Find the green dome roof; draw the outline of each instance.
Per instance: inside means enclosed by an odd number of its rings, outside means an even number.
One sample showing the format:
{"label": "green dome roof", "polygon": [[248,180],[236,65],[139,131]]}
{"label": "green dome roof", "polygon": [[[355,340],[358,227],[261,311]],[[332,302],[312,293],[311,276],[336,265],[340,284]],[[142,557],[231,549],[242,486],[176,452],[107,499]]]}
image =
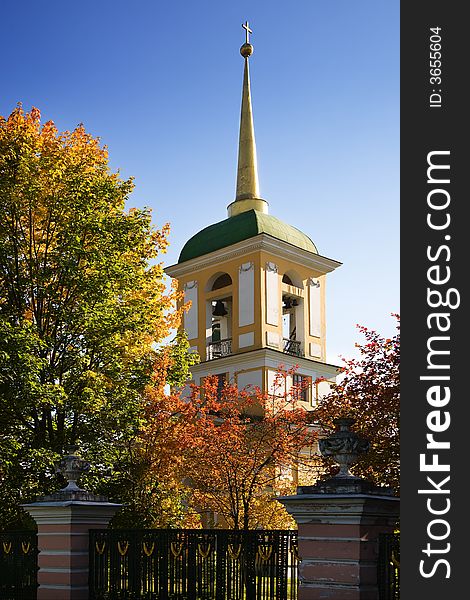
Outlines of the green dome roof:
{"label": "green dome roof", "polygon": [[251,209],[212,225],[205,228],[188,240],[180,254],[178,263],[181,263],[229,246],[263,233],[312,253],[318,254],[316,247],[310,238],[299,230],[270,215]]}

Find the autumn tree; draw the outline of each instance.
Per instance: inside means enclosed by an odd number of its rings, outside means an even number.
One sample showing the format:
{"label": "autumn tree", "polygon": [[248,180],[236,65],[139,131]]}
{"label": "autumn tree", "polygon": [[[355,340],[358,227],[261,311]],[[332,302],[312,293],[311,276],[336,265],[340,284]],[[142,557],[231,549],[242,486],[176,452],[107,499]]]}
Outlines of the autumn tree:
{"label": "autumn tree", "polygon": [[[188,499],[191,492],[185,484],[185,471],[189,451],[194,441],[194,432],[198,425],[198,406],[187,401],[178,391],[187,381],[189,369],[198,361],[199,357],[189,352],[189,344],[185,333],[180,331],[174,342],[162,348],[155,363],[151,384],[147,385],[143,394],[143,423],[136,436],[129,439],[127,448],[122,450],[122,459],[116,461],[113,476],[105,480],[105,491],[112,497],[117,497],[124,505],[112,522],[112,527],[140,527],[144,528],[167,527],[196,527],[200,525],[200,519],[194,511],[188,510]],[[172,393],[168,393],[168,384],[174,388]]]}
{"label": "autumn tree", "polygon": [[159,230],[152,227],[149,210],[126,209],[126,203],[133,188],[133,180],[123,180],[109,169],[107,150],[80,125],[74,131],[59,133],[52,121],[41,125],[39,109],[26,113],[18,106],[8,118],[0,119],[0,525],[14,524],[20,517],[12,507],[57,487],[52,466],[67,445],[80,440],[82,453],[104,472],[122,461],[130,440],[136,436],[145,418],[142,400],[142,392],[152,381],[155,363],[159,356],[156,344],[165,338],[177,323],[179,315],[173,309],[176,291],[166,292],[162,268],[156,258],[166,249],[168,225]]}
{"label": "autumn tree", "polygon": [[[333,385],[330,393],[324,397],[314,414],[315,418],[326,432],[333,427],[333,419],[342,416],[351,416],[357,420],[353,428],[370,441],[370,449],[351,470],[354,474],[368,478],[377,484],[391,487],[398,491],[400,462],[399,441],[400,413],[400,382],[399,378],[400,348],[399,318],[397,314],[397,334],[392,338],[385,338],[376,332],[359,325],[358,330],[365,336],[365,343],[357,345],[361,358],[344,360],[343,374],[338,383]],[[331,469],[331,463],[328,459],[326,466]]]}
{"label": "autumn tree", "polygon": [[285,393],[285,373],[280,372],[272,394],[262,393],[258,390],[239,390],[236,386],[226,383],[222,390],[218,387],[216,378],[208,377],[201,387],[194,387],[189,401],[198,416],[191,434],[192,442],[188,449],[188,459],[185,471],[192,493],[191,502],[193,507],[218,514],[229,527],[236,529],[286,527],[293,524],[281,504],[274,500],[278,493],[291,493],[295,487],[293,472],[301,450],[313,444],[315,436],[309,424],[309,414],[298,403],[299,392],[295,389]]}
{"label": "autumn tree", "polygon": [[[227,384],[221,390],[216,377],[207,377],[201,385],[184,386],[184,379],[176,374],[187,371],[194,363],[194,357],[184,351],[183,342],[165,349],[165,359],[158,362],[153,381],[145,390],[145,420],[142,428],[130,444],[126,455],[131,464],[122,462],[107,491],[113,496],[112,485],[119,489],[120,498],[126,505],[113,521],[113,526],[164,527],[199,527],[204,523],[210,526],[210,520],[200,517],[216,514],[221,518],[218,523],[235,529],[256,527],[285,528],[293,526],[293,522],[281,504],[275,501],[276,495],[292,493],[295,489],[298,466],[311,466],[310,455],[304,451],[313,448],[316,437],[310,424],[310,415],[299,404],[302,393],[301,386],[294,386],[285,394],[287,372],[279,372],[271,395],[263,394],[257,389],[239,390],[236,386]],[[164,382],[171,382],[174,387],[169,394]]]}

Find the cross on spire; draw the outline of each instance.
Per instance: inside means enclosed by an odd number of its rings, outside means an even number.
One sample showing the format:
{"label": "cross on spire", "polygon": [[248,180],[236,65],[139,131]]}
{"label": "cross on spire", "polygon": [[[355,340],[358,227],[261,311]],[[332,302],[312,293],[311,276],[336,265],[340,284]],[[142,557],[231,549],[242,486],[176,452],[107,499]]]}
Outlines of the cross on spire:
{"label": "cross on spire", "polygon": [[246,44],[249,44],[249,35],[253,33],[249,26],[249,24],[247,20],[243,25],[242,23],[242,28],[244,28],[246,33]]}

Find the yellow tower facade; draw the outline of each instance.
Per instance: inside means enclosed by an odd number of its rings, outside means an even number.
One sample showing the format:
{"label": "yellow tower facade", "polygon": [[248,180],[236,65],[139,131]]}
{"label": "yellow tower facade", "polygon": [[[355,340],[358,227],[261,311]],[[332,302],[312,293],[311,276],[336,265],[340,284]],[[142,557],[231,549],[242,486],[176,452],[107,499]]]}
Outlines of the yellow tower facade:
{"label": "yellow tower facade", "polygon": [[[192,303],[182,325],[187,333],[192,350],[200,355],[201,362],[191,370],[196,384],[209,375],[217,375],[221,383],[227,379],[242,388],[251,385],[269,392],[280,366],[287,370],[297,365],[296,375],[287,377],[286,385],[308,381],[303,397],[305,404],[312,406],[337,373],[337,367],[326,362],[326,314],[325,305],[326,275],[342,263],[321,255],[308,235],[268,214],[268,202],[260,197],[259,190],[248,59],[254,50],[247,37],[250,32],[246,23],[247,39],[240,51],[244,59],[244,70],[240,130],[236,198],[228,207],[228,217],[199,231],[183,247],[177,264],[167,267],[166,274],[177,279],[184,292],[184,301]],[[314,383],[321,377],[325,383]]]}

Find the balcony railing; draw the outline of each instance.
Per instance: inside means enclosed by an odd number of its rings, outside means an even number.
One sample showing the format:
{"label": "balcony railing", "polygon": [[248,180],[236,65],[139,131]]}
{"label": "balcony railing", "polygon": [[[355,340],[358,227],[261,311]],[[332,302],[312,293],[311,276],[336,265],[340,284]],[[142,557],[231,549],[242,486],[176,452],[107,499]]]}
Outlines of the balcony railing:
{"label": "balcony railing", "polygon": [[231,355],[232,353],[232,339],[228,338],[216,342],[212,342],[208,343],[207,348],[207,360],[211,360]]}
{"label": "balcony railing", "polygon": [[283,338],[283,352],[284,352],[288,354],[300,357],[302,356],[301,347],[301,343],[300,341]]}

